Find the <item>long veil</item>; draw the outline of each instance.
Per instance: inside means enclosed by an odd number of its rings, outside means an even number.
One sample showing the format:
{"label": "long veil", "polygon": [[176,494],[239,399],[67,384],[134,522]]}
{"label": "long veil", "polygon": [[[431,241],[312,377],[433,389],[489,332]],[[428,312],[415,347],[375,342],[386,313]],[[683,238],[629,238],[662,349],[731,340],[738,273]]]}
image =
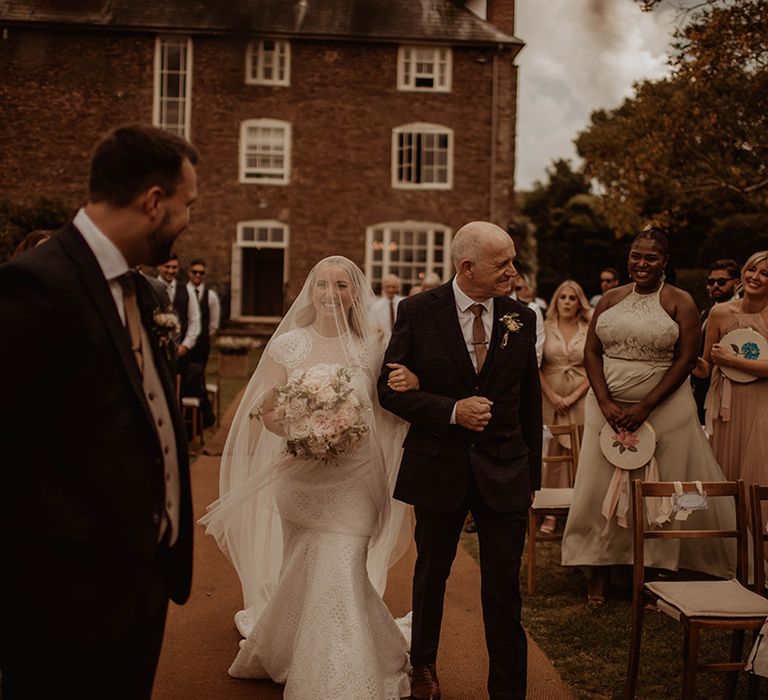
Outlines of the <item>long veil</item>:
{"label": "long veil", "polygon": [[[289,473],[313,468],[324,470],[328,465],[294,457],[287,452],[286,438],[264,428],[263,413],[275,396],[274,388],[284,383],[305,361],[316,325],[323,320],[327,332],[331,317],[337,336],[334,341],[338,354],[327,360],[351,370],[367,400],[368,435],[355,452],[353,473],[365,481],[377,511],[376,524],[369,529],[368,574],[379,595],[384,591],[388,567],[404,553],[410,538],[410,514],[407,506],[391,498],[406,427],[402,421],[380,408],[375,389],[388,335],[376,326],[370,310],[375,299],[366,278],[356,265],[340,255],[322,259],[310,272],[300,293],[273,335],[248,385],[234,419],[221,458],[220,495],[200,521],[235,567],[242,585],[245,613],[238,613],[238,626],[243,634],[260,615],[278,581],[282,564],[283,534],[275,497],[275,484]],[[328,283],[329,269],[343,282],[337,285]],[[317,521],[316,527],[333,529],[336,523]]]}

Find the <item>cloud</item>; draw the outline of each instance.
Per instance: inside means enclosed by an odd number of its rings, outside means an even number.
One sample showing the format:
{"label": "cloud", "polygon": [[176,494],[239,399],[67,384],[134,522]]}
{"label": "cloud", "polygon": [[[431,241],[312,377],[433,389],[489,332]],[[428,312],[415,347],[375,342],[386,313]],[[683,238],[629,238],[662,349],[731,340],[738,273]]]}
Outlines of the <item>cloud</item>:
{"label": "cloud", "polygon": [[587,126],[591,112],[599,108],[615,108],[632,93],[632,84],[644,78],[658,79],[668,71],[667,58],[675,19],[674,9],[665,9],[652,13],[643,13],[633,0],[517,0],[516,34],[527,43],[518,58],[520,68],[517,170],[516,181],[518,189],[529,189],[536,180],[546,180],[546,167],[557,157],[577,159],[573,142],[577,134]]}

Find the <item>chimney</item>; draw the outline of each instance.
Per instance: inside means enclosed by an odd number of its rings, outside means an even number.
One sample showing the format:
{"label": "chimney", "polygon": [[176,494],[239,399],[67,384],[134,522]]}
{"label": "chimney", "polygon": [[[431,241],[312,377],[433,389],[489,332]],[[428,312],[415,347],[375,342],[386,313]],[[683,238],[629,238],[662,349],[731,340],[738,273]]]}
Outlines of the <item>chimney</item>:
{"label": "chimney", "polygon": [[510,35],[515,35],[515,0],[486,0],[486,19],[501,31]]}

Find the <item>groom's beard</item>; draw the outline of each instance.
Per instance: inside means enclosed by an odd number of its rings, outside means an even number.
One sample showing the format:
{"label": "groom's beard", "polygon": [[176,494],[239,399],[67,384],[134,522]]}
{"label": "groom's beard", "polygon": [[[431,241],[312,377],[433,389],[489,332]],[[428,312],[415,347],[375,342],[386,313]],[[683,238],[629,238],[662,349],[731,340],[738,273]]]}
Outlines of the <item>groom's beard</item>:
{"label": "groom's beard", "polygon": [[148,239],[148,259],[142,262],[147,265],[158,266],[168,261],[171,257],[173,250],[173,246],[177,238],[186,230],[187,226],[185,224],[180,230],[173,232],[168,230],[168,220],[171,216],[167,215],[156,230],[149,234]]}

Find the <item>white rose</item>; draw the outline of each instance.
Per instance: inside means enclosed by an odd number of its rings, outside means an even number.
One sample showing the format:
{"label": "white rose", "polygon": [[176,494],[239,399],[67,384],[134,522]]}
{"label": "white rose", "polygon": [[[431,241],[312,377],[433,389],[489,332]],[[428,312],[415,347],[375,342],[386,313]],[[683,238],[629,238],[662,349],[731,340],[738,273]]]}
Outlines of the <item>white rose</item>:
{"label": "white rose", "polygon": [[315,435],[322,436],[326,436],[332,434],[336,428],[336,420],[333,412],[324,410],[315,410],[309,418],[309,424]]}

